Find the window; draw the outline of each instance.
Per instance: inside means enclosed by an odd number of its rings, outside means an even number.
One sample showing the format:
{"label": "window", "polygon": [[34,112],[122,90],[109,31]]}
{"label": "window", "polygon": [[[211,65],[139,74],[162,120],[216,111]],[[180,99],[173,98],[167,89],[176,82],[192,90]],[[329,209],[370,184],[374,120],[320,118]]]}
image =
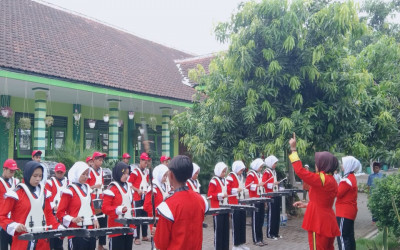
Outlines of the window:
{"label": "window", "polygon": [[[84,121],[84,147],[87,149],[92,149],[99,150],[103,152],[108,154],[109,148],[109,124],[101,120],[97,120],[96,123],[95,128],[91,129],[88,124],[88,120],[86,118]],[[122,156],[122,151],[123,129],[121,126],[119,129],[118,156]]]}
{"label": "window", "polygon": [[46,143],[45,141],[46,149],[47,151],[51,151],[56,149],[60,149],[65,144],[68,118],[67,117],[53,116],[54,120],[53,125],[50,127],[46,128]]}
{"label": "window", "polygon": [[[19,158],[31,158],[31,154],[33,146],[33,135],[34,115],[32,114],[15,113],[15,120],[14,141],[14,155],[16,155],[18,159]],[[18,126],[18,122],[21,117],[26,117],[31,119],[31,128],[28,130],[24,130],[19,128]]]}

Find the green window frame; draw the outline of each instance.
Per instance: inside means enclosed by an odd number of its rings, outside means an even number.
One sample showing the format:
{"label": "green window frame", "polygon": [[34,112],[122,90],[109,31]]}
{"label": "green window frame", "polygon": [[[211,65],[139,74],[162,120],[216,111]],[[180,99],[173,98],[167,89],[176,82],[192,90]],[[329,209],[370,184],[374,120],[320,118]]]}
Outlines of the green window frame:
{"label": "green window frame", "polygon": [[[14,143],[14,152],[16,156],[17,159],[23,159],[32,158],[31,153],[33,149],[33,142],[34,120],[34,115],[30,113],[23,113],[17,112],[15,114]],[[31,120],[31,128],[28,130],[23,130],[18,127],[18,122],[21,117],[29,117]]]}

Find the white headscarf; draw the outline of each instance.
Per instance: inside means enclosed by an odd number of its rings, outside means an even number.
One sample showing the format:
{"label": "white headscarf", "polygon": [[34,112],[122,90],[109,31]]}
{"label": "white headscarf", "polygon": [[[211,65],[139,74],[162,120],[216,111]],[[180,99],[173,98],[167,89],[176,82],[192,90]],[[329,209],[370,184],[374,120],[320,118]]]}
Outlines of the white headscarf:
{"label": "white headscarf", "polygon": [[350,156],[346,156],[342,158],[343,165],[344,171],[344,176],[350,173],[351,172],[356,172],[361,169],[361,165],[360,161],[355,158],[356,157]]}
{"label": "white headscarf", "polygon": [[72,166],[68,173],[68,178],[71,182],[75,183],[79,183],[79,179],[82,174],[88,169],[90,168],[87,163],[86,163],[82,161],[78,161]]}
{"label": "white headscarf", "polygon": [[270,155],[272,156],[268,156],[265,160],[265,163],[267,167],[272,168],[273,165],[277,162],[278,162],[278,158],[273,155]]}
{"label": "white headscarf", "polygon": [[265,165],[264,161],[260,158],[256,158],[258,159],[253,160],[250,165],[251,169],[255,170],[253,171],[258,171],[259,168]]}
{"label": "white headscarf", "polygon": [[228,168],[226,164],[223,162],[218,162],[215,166],[214,171],[215,175],[219,177],[222,177],[220,176],[224,169]]}
{"label": "white headscarf", "polygon": [[196,174],[197,171],[200,171],[200,167],[195,163],[191,163],[193,164],[193,168],[192,177]]}
{"label": "white headscarf", "polygon": [[169,170],[168,167],[163,164],[161,164],[157,166],[153,169],[153,178],[152,183],[155,184],[160,187],[162,186],[162,179],[166,172]]}
{"label": "white headscarf", "polygon": [[245,166],[243,162],[241,161],[235,161],[234,163],[233,161],[232,167],[232,171],[237,174],[237,173],[243,169],[245,169]]}

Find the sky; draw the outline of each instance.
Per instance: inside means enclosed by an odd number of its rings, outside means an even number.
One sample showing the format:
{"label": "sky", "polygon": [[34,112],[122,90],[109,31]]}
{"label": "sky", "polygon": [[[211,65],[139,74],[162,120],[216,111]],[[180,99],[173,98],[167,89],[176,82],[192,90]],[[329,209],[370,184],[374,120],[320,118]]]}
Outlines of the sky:
{"label": "sky", "polygon": [[242,0],[130,0],[35,0],[38,2],[45,3],[51,6],[57,6],[86,16],[125,30],[137,36],[195,55],[204,55],[227,49],[229,45],[219,43],[215,38],[213,29],[217,23],[229,21],[232,13],[236,10],[238,5]]}

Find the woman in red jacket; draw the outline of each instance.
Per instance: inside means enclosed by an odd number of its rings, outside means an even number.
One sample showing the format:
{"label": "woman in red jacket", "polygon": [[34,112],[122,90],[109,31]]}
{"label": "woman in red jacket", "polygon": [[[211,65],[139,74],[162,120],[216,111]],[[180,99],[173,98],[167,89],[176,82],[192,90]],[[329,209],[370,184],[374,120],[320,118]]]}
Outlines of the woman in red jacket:
{"label": "woman in red jacket", "polygon": [[195,192],[200,193],[200,186],[201,186],[199,182],[198,177],[200,171],[200,167],[195,163],[193,163],[193,171],[192,176],[191,178],[187,180],[186,184],[189,188],[189,189],[194,191]]}
{"label": "woman in red jacket", "polygon": [[[45,190],[44,185],[40,184],[43,177],[43,166],[39,163],[34,161],[30,161],[25,164],[23,176],[25,183],[19,183],[15,191],[8,191],[5,195],[5,200],[0,210],[0,224],[9,235],[13,236],[11,248],[12,250],[29,249],[42,249],[40,250],[50,249],[49,243],[47,239],[41,239],[37,241],[31,241],[19,240],[18,236],[27,232],[34,232],[47,231],[42,225],[44,219],[45,226],[51,226],[52,229],[66,229],[58,223],[52,212],[50,202],[51,192]],[[11,211],[11,218],[7,217]]]}
{"label": "woman in red jacket", "polygon": [[354,222],[357,215],[358,208],[357,207],[357,196],[358,192],[357,181],[354,172],[361,168],[361,164],[354,156],[346,156],[342,158],[343,167],[342,168],[344,175],[339,184],[336,203],[336,216],[339,227],[341,233],[341,237],[337,237],[338,244],[339,250],[356,250],[356,244],[354,236]]}
{"label": "woman in red jacket", "polygon": [[338,159],[329,152],[315,152],[315,163],[316,173],[309,172],[303,167],[296,150],[296,138],[294,133],[293,139],[292,137],[289,142],[292,152],[289,158],[296,173],[302,180],[310,185],[310,190],[309,195],[310,201],[307,203],[300,201],[293,204],[295,207],[307,208],[304,217],[302,228],[308,231],[309,247],[313,250],[319,249],[329,250],[334,249],[334,240],[336,236],[340,236],[340,233],[332,207],[337,194],[338,187],[336,181],[332,175],[338,166]]}
{"label": "woman in red jacket", "polygon": [[[56,215],[59,221],[63,223],[64,226],[71,228],[99,228],[99,224],[96,216],[95,215],[93,204],[91,201],[91,190],[88,184],[86,184],[89,174],[89,166],[84,162],[79,161],[74,164],[69,171],[68,178],[71,183],[62,193],[60,203]],[[96,238],[69,237],[68,242],[69,250],[88,250],[90,249],[94,250],[96,246]]]}

